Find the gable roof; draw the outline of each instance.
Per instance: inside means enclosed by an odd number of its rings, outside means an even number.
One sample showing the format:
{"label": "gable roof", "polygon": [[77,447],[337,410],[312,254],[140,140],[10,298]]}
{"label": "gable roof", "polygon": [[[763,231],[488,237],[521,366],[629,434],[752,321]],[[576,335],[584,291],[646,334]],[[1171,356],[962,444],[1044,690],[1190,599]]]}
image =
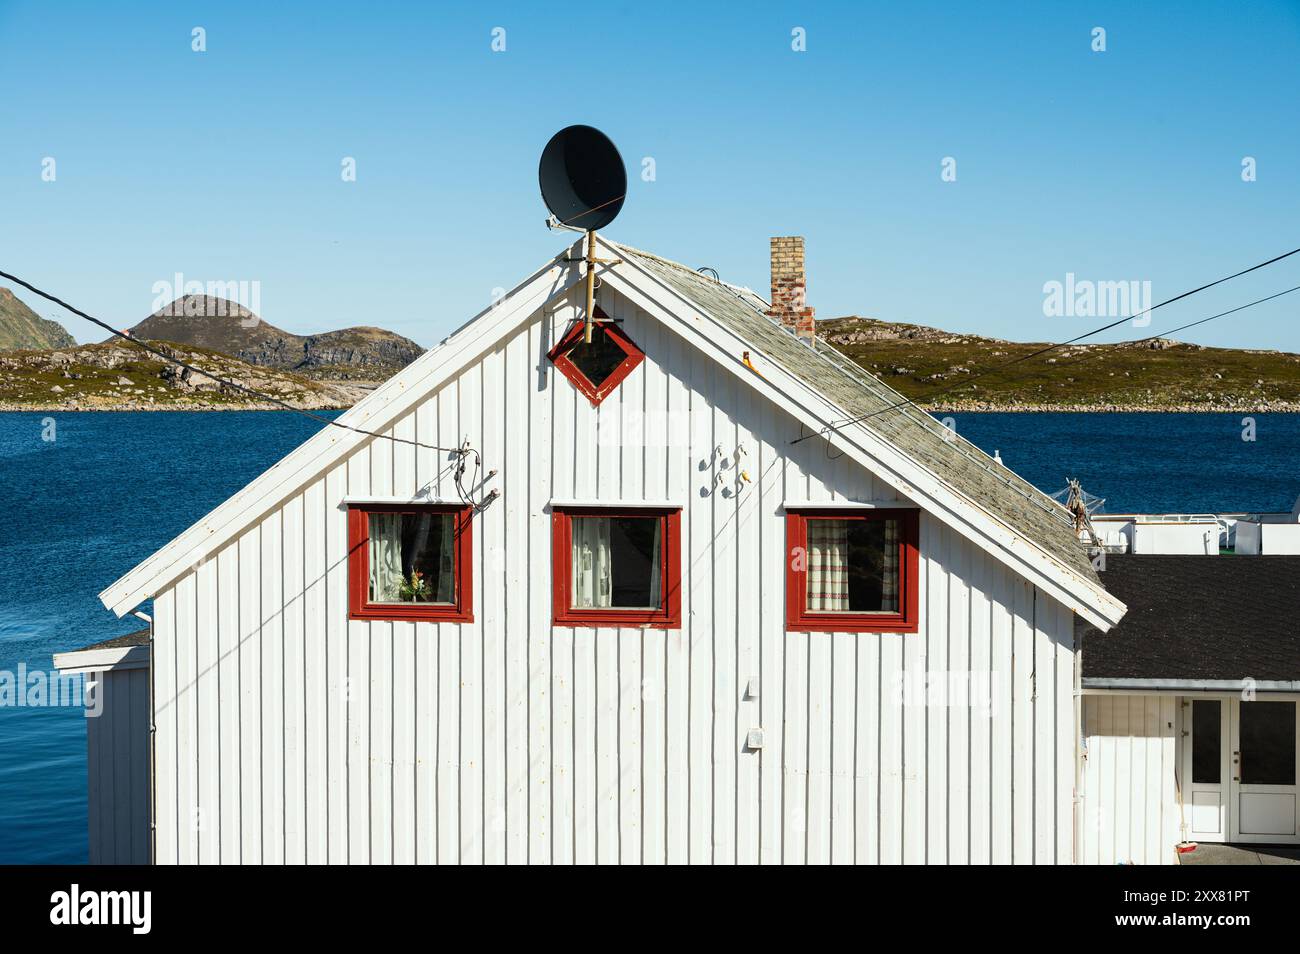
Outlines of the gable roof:
{"label": "gable roof", "polygon": [[[908,497],[922,503],[968,538],[1104,631],[1123,617],[1124,605],[1107,592],[1072,529],[1072,520],[1064,507],[919,408],[821,340],[809,344],[766,314],[767,302],[752,291],[717,281],[678,263],[628,246],[606,241],[610,251],[708,317],[770,361],[760,376],[765,380],[783,377],[800,387],[813,418],[808,424],[814,430],[837,424],[825,434],[830,444],[853,456]],[[601,278],[620,292],[632,294],[635,280],[627,269],[615,268]],[[643,287],[642,305],[653,310],[654,290]],[[787,399],[794,393],[788,385],[782,392],[782,406],[799,416]]]}
{"label": "gable roof", "polygon": [[[917,408],[909,405],[827,433],[826,439],[1070,608],[1104,630],[1122,617],[1124,605],[1106,592],[1070,528],[1069,517],[1062,507]],[[603,267],[600,280],[665,322],[814,430],[879,411],[904,398],[821,342],[811,347],[765,314],[766,303],[752,292],[709,279],[680,264],[600,238],[599,242],[619,264]],[[164,588],[188,568],[215,551],[371,437],[328,426],[99,595],[104,604],[120,616]],[[430,350],[337,420],[352,427],[381,431],[547,302],[567,292],[582,278],[580,240],[434,349]],[[763,368],[741,358],[752,351]]]}
{"label": "gable roof", "polygon": [[718,320],[749,339],[761,351],[811,387],[816,388],[845,413],[845,420],[872,416],[858,425],[872,430],[994,514],[1007,525],[1092,582],[1102,584],[1074,533],[1069,511],[1009,469],[914,405],[905,403],[907,399],[818,338],[814,348],[766,315],[767,303],[751,291],[715,281],[687,267],[620,244],[619,251],[647,267]]}
{"label": "gable roof", "polygon": [[1300,636],[1295,629],[1295,613],[1300,604],[1300,556],[1239,556],[1108,554],[1102,576],[1109,589],[1128,604],[1129,612],[1118,626],[1102,636],[1081,619],[1075,623],[1082,647],[1082,675],[1085,688],[1171,686],[1175,683],[1231,683],[1227,688],[1240,689],[1243,679],[1253,679],[1263,687],[1281,682],[1300,688]]}

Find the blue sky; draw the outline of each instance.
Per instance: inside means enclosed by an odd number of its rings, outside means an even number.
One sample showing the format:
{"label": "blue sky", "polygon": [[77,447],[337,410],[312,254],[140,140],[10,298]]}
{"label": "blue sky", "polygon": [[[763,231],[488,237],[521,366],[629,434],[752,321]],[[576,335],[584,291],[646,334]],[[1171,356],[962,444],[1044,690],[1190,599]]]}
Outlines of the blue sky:
{"label": "blue sky", "polygon": [[[806,235],[811,303],[821,318],[853,313],[1025,340],[1064,340],[1105,320],[1044,316],[1044,282],[1149,280],[1156,301],[1300,245],[1300,3],[681,4],[604,1],[581,13],[542,4],[43,4],[0,1],[0,265],[123,327],[151,311],[154,282],[172,279],[260,281],[262,317],[296,333],[375,323],[431,345],[555,253],[567,240],[544,229],[535,162],[549,135],[574,121],[600,126],[619,146],[630,169],[631,193],[609,236],[766,291],[768,235]],[[1300,350],[1300,293],[1181,335],[1206,344]],[[1141,336],[1300,284],[1300,256],[1156,313],[1148,329],[1122,328],[1100,340]],[[74,317],[24,296],[84,341],[101,337]],[[356,157],[357,181],[341,181],[341,160]],[[193,27],[206,29],[207,52],[191,51]],[[957,181],[941,181],[943,158],[956,159]],[[1242,159],[1255,158],[1257,181],[1242,182]],[[793,28],[806,30],[807,51],[791,50]],[[505,28],[506,51],[491,50],[493,27]],[[1093,52],[1092,29],[1106,29],[1106,52]],[[43,158],[56,159],[56,181],[41,180]],[[639,178],[643,157],[655,159],[655,181]]]}

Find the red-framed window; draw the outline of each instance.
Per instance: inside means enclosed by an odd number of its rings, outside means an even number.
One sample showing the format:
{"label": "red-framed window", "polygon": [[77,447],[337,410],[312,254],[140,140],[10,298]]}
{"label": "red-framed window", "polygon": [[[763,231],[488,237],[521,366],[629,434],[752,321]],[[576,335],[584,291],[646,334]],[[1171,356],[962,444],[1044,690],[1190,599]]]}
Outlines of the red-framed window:
{"label": "red-framed window", "polygon": [[621,508],[555,507],[553,511],[553,588],[554,624],[560,626],[642,626],[668,629],[681,627],[681,597],[680,508]]}
{"label": "red-framed window", "polygon": [[918,628],[918,549],[919,511],[912,509],[837,510],[808,508],[787,511],[787,629],[792,631],[885,632],[916,632]]}
{"label": "red-framed window", "polygon": [[364,620],[425,620],[451,622],[472,622],[472,508],[458,505],[399,505],[357,504],[349,506],[348,529],[349,619]]}
{"label": "red-framed window", "polygon": [[578,320],[548,354],[550,360],[589,400],[593,406],[599,405],[644,359],[644,354],[619,326],[597,306],[591,343],[584,342],[585,322]]}

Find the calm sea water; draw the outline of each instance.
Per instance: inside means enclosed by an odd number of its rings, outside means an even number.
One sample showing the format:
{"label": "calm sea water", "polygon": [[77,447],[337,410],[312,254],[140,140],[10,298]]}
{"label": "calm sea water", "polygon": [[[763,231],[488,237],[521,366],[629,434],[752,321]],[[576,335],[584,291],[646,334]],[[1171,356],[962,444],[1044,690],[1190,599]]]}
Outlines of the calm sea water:
{"label": "calm sea water", "polygon": [[[288,412],[0,414],[0,670],[50,669],[52,652],[74,648],[140,628],[135,619],[117,620],[95,599],[99,591],[311,435],[320,425]],[[1089,492],[1108,498],[1108,511],[1288,511],[1300,490],[1300,415],[1257,415],[1255,441],[1242,441],[1241,415],[955,414],[957,429],[1047,492],[1059,491],[1073,475]],[[0,708],[0,863],[80,862],[86,859],[85,724],[79,708]],[[47,416],[55,420],[55,440],[44,440]]]}

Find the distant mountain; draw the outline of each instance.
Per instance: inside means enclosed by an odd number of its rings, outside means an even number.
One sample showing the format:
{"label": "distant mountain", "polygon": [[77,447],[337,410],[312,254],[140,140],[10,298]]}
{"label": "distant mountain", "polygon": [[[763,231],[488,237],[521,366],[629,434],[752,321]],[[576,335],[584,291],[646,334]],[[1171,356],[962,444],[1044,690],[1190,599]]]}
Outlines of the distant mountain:
{"label": "distant mountain", "polygon": [[384,380],[422,354],[424,349],[412,340],[377,327],[362,326],[304,336],[279,329],[238,304],[223,298],[195,295],[178,299],[130,329],[132,336],[204,348],[226,354],[252,365],[288,370],[315,379],[370,381]]}
{"label": "distant mountain", "polygon": [[35,349],[47,349],[75,346],[75,340],[58,322],[40,317],[7,288],[0,288],[0,350]]}
{"label": "distant mountain", "polygon": [[1032,357],[1045,343],[1017,342],[946,331],[925,326],[852,316],[816,322],[819,336],[908,398],[933,411],[988,410],[1069,410],[1300,411],[1300,355],[1276,351],[1214,348],[1161,338],[1119,344],[1072,344]]}

